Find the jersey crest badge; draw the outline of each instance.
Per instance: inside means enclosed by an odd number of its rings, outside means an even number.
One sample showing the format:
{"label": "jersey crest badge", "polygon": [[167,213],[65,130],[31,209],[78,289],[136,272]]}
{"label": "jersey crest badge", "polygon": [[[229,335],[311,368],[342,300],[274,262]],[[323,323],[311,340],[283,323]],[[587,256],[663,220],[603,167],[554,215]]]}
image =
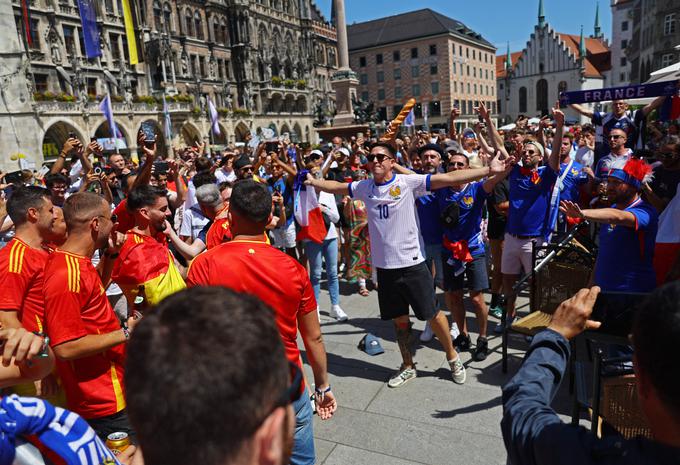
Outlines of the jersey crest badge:
{"label": "jersey crest badge", "polygon": [[474,199],[472,196],[468,195],[467,195],[462,198],[462,202],[464,206],[468,208],[472,207],[473,203],[474,203]]}
{"label": "jersey crest badge", "polygon": [[390,187],[389,194],[393,199],[397,199],[400,197],[401,193],[401,191],[400,186],[395,186],[391,188]]}

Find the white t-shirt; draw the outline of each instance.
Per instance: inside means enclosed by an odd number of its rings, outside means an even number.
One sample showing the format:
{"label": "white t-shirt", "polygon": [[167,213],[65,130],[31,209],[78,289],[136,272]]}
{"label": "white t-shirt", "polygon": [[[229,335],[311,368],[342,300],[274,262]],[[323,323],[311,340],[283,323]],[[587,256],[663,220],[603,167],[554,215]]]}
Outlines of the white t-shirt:
{"label": "white t-shirt", "polygon": [[182,222],[179,233],[180,236],[189,237],[193,240],[195,240],[200,232],[209,221],[209,219],[204,216],[198,204],[196,204],[189,209],[185,209],[183,213]]}
{"label": "white t-shirt", "polygon": [[419,264],[424,261],[422,251],[424,244],[418,227],[415,199],[429,193],[430,175],[407,175],[395,174],[392,179],[382,184],[377,184],[371,179],[353,182],[349,186],[350,197],[361,200],[366,204],[371,248],[371,258],[375,267],[386,269],[404,268]]}
{"label": "white t-shirt", "polygon": [[224,169],[220,168],[221,169],[216,170],[214,174],[215,174],[217,181],[217,183],[226,182],[234,182],[237,180],[237,176],[233,170],[231,172],[227,173]]}

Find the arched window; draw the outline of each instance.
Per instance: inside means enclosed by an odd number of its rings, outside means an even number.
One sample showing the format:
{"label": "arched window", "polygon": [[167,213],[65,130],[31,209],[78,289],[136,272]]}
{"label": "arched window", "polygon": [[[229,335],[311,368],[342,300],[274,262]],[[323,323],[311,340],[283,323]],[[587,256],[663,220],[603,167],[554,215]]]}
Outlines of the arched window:
{"label": "arched window", "polygon": [[536,110],[541,112],[541,115],[545,115],[548,114],[549,107],[548,106],[548,84],[546,79],[540,79],[536,85]]}
{"label": "arched window", "polygon": [[197,9],[194,15],[195,30],[196,36],[200,40],[204,39],[204,33],[202,23],[202,19],[199,11]]}
{"label": "arched window", "polygon": [[218,19],[215,17],[213,17],[212,22],[213,39],[215,43],[223,43],[221,36],[221,31],[219,25]]}
{"label": "arched window", "polygon": [[154,1],[153,4],[153,8],[154,26],[157,31],[161,31],[163,30],[162,25],[162,12],[161,5],[159,1]]}
{"label": "arched window", "polygon": [[558,93],[562,93],[567,91],[568,86],[566,81],[560,81],[558,85]]}
{"label": "arched window", "polygon": [[226,45],[227,45],[229,41],[228,36],[227,26],[226,22],[224,18],[222,18],[220,25],[220,32],[222,39],[222,43]]}
{"label": "arched window", "polygon": [[520,87],[519,90],[519,112],[522,113],[526,113],[527,111],[527,91],[526,87]]}
{"label": "arched window", "polygon": [[185,25],[186,29],[185,32],[187,36],[192,37],[194,36],[193,29],[193,16],[191,11],[187,9],[185,12]]}
{"label": "arched window", "polygon": [[164,30],[167,34],[168,33],[173,30],[172,21],[172,9],[169,3],[166,2],[163,7],[163,24]]}

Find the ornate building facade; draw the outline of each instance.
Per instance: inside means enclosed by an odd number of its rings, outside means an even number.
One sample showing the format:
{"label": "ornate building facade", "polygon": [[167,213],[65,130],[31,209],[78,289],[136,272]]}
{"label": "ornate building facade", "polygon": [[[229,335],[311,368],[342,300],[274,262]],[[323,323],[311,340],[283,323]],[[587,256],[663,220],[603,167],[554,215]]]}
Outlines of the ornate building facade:
{"label": "ornate building facade", "polygon": [[[21,0],[11,0],[10,8],[3,8],[0,15],[11,15],[15,26],[0,30],[0,52],[25,56],[15,70],[9,69],[4,73],[16,72],[25,87],[12,85],[12,93],[23,94],[22,110],[0,109],[1,117],[12,119],[17,147],[3,147],[4,137],[0,137],[2,153],[22,153],[29,162],[38,163],[53,156],[71,132],[84,140],[110,137],[108,126],[97,102],[107,93],[111,95],[115,119],[119,130],[119,150],[126,152],[136,150],[136,134],[142,122],[150,120],[156,125],[162,149],[203,140],[218,145],[242,141],[249,132],[268,127],[280,134],[289,133],[293,139],[315,140],[314,120],[317,110],[333,111],[333,98],[329,79],[337,67],[336,33],[311,0],[130,0],[134,22],[139,64],[131,65],[121,0],[94,1],[103,56],[93,59],[86,58],[77,0],[26,0],[30,14],[28,35]],[[220,135],[211,134],[207,100],[212,100],[220,116]],[[3,163],[11,169],[17,164],[3,159]],[[168,117],[163,114],[163,96],[166,101]],[[171,128],[164,127],[169,119]]]}

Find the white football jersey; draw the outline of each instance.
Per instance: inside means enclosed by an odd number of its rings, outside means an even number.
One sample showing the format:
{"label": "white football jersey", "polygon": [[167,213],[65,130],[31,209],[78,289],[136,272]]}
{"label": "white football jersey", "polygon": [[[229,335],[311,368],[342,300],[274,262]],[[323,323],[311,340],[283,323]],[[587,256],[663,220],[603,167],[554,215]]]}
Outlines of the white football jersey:
{"label": "white football jersey", "polygon": [[392,179],[382,184],[377,184],[371,179],[352,182],[349,187],[350,197],[364,201],[367,209],[371,249],[371,261],[376,268],[390,269],[401,268],[417,265],[425,260],[422,251],[424,247],[418,224],[415,199],[429,193],[430,183],[430,175],[407,175],[395,174]]}

